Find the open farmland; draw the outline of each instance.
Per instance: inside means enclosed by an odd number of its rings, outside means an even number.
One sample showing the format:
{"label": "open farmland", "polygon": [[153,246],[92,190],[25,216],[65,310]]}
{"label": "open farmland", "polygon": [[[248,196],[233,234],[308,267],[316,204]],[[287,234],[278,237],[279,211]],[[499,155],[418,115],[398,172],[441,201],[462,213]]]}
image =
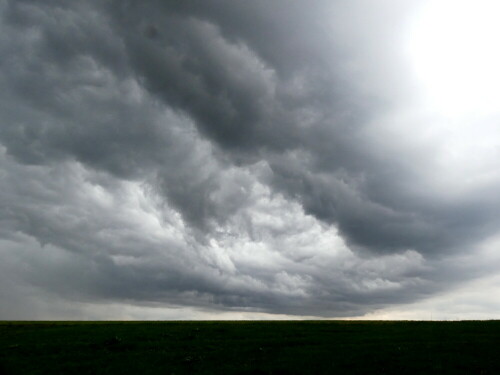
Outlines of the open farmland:
{"label": "open farmland", "polygon": [[0,322],[0,362],[2,372],[8,374],[267,374],[404,374],[415,373],[464,374],[500,374],[500,321],[428,322],[352,322],[348,321],[220,322]]}

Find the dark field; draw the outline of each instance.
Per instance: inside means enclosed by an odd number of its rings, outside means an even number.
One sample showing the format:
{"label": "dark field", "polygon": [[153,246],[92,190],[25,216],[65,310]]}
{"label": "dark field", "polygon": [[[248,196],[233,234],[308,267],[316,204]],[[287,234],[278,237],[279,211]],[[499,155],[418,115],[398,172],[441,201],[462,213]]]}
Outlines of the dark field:
{"label": "dark field", "polygon": [[500,321],[436,322],[373,322],[321,321],[299,322],[280,322],[36,322],[0,322],[0,364],[2,373],[11,374],[413,374],[500,374]]}

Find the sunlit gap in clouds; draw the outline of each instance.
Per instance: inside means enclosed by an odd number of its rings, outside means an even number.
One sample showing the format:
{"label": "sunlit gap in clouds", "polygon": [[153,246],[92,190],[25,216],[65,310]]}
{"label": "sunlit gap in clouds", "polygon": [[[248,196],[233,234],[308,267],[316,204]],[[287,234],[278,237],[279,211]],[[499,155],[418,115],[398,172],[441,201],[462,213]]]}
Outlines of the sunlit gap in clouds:
{"label": "sunlit gap in clouds", "polygon": [[488,115],[500,112],[500,25],[497,20],[500,13],[500,2],[491,0],[481,0],[477,1],[465,0],[454,1],[450,0],[440,0],[438,1],[426,1],[416,14],[413,22],[407,47],[411,65],[418,80],[418,84],[429,103],[437,112],[452,117]]}
{"label": "sunlit gap in clouds", "polygon": [[438,163],[447,170],[447,174],[458,171],[462,174],[466,172],[482,179],[491,180],[492,164],[497,160],[500,134],[497,126],[500,115],[500,26],[498,19],[500,12],[500,2],[491,0],[467,1],[438,0],[440,1],[424,1],[415,11],[411,21],[408,25],[404,48],[405,55],[419,108],[425,119],[417,133],[437,134],[442,145]]}

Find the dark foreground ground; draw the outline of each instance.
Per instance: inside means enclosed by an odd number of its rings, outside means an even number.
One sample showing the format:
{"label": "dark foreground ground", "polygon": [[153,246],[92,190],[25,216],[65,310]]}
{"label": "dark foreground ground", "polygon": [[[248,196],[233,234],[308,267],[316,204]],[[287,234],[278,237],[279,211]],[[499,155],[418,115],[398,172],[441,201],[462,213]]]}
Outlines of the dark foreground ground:
{"label": "dark foreground ground", "polygon": [[369,322],[325,321],[287,322],[62,322],[0,322],[0,373],[13,374],[500,374],[500,321],[440,322]]}

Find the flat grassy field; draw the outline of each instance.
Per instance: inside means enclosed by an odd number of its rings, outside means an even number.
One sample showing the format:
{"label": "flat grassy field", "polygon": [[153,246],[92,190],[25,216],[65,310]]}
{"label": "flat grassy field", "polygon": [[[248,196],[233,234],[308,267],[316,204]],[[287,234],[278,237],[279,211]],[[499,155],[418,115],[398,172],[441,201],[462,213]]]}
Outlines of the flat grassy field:
{"label": "flat grassy field", "polygon": [[500,374],[500,321],[426,322],[322,321],[246,322],[0,322],[0,373],[11,374]]}

